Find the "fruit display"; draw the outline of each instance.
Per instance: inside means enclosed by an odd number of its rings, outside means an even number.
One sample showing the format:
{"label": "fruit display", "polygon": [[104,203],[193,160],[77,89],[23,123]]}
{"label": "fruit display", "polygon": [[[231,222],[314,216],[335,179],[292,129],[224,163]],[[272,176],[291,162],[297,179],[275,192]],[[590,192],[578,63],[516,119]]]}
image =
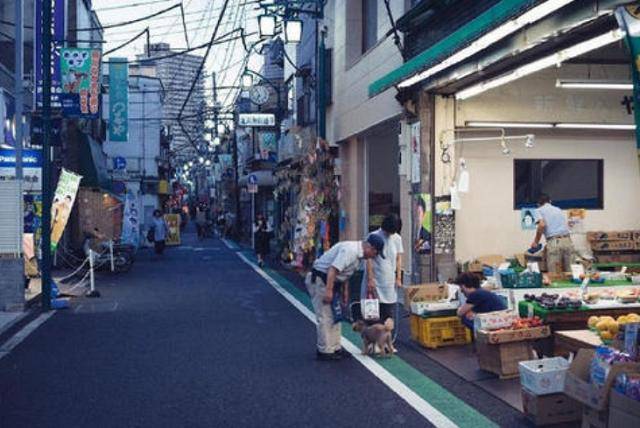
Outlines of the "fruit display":
{"label": "fruit display", "polygon": [[529,302],[536,302],[545,309],[551,310],[578,309],[582,306],[582,301],[579,299],[573,298],[566,296],[561,296],[558,294],[553,294],[543,293],[539,296],[532,294],[525,294],[524,299]]}
{"label": "fruit display", "polygon": [[514,330],[524,329],[538,327],[543,326],[543,322],[539,316],[535,316],[531,318],[519,318],[515,320],[511,326],[511,329]]}
{"label": "fruit display", "polygon": [[588,327],[597,332],[602,340],[606,343],[614,339],[618,334],[625,324],[640,322],[640,315],[633,313],[629,313],[631,314],[619,316],[617,320],[610,316],[591,316],[588,320]]}

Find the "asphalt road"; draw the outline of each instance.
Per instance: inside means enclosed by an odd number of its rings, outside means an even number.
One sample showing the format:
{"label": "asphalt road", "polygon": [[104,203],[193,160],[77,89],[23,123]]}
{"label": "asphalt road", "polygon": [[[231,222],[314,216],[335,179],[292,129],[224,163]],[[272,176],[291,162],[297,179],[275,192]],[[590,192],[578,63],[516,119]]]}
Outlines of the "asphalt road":
{"label": "asphalt road", "polygon": [[99,276],[97,285],[103,296],[99,299],[75,298],[71,309],[59,311],[0,361],[0,427],[335,427],[431,426],[423,417],[354,359],[337,362],[319,362],[315,360],[315,327],[298,311],[220,241],[195,242],[193,235],[187,235],[185,246],[169,249],[162,260],[153,260],[149,253],[142,252],[130,273],[116,276]]}

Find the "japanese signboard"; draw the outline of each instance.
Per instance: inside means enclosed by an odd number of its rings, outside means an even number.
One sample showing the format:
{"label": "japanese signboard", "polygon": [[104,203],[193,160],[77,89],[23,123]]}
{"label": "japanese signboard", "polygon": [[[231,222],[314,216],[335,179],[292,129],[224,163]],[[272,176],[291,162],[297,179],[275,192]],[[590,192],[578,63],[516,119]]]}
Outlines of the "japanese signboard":
{"label": "japanese signboard", "polygon": [[128,64],[126,58],[109,58],[109,140],[116,142],[126,142],[128,139]]}
{"label": "japanese signboard", "polygon": [[[60,96],[61,92],[60,59],[60,47],[63,45],[65,37],[65,0],[52,0],[51,29],[53,48],[51,54],[51,106],[54,108],[61,108]],[[42,1],[35,1],[34,25],[35,31],[34,56],[36,88],[34,108],[41,108],[42,106],[42,42]]]}
{"label": "japanese signboard", "polygon": [[[42,154],[40,150],[24,149],[22,153],[23,171],[23,190],[27,192],[37,192],[41,191],[42,183],[41,175],[42,159]],[[10,181],[15,180],[16,154],[14,149],[0,149],[0,181]]]}
{"label": "japanese signboard", "polygon": [[61,52],[60,66],[62,83],[62,92],[61,97],[63,114],[67,117],[98,118],[100,106],[100,85],[101,51],[97,49],[77,48],[63,48]]}
{"label": "japanese signboard", "polygon": [[277,147],[276,134],[273,132],[261,132],[258,134],[259,138],[259,146],[260,154],[259,152],[260,159],[265,160],[277,161]]}
{"label": "japanese signboard", "polygon": [[238,117],[238,122],[239,126],[244,127],[275,127],[275,115],[270,113],[241,113]]}
{"label": "japanese signboard", "polygon": [[55,251],[64,231],[70,214],[74,204],[82,176],[76,174],[64,169],[62,169],[57,188],[55,192],[51,209],[51,216],[52,220],[51,229],[51,250]]}

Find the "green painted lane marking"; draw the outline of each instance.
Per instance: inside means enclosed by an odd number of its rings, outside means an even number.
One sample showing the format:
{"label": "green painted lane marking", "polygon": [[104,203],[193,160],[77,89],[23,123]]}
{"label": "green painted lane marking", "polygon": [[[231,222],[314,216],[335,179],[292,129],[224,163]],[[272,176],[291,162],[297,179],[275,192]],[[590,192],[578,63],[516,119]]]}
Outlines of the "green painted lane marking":
{"label": "green painted lane marking", "polygon": [[[376,362],[419,396],[439,411],[457,425],[461,427],[477,428],[494,427],[498,426],[485,416],[470,406],[398,356],[394,356],[390,358],[375,358]],[[309,296],[280,274],[269,268],[263,268],[263,271],[302,304],[313,312],[313,308]],[[361,342],[360,335],[353,331],[348,323],[342,323],[342,336],[347,339],[358,347]],[[256,260],[252,251],[239,251],[246,257],[252,261]]]}

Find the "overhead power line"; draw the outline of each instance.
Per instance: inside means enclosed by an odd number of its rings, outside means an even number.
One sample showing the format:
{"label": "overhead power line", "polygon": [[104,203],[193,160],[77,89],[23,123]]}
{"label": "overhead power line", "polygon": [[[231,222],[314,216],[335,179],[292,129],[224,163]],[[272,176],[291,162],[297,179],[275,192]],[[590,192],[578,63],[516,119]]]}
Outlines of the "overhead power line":
{"label": "overhead power line", "polygon": [[173,0],[152,0],[150,1],[140,2],[131,4],[127,4],[115,6],[111,6],[102,8],[97,8],[93,10],[96,12],[124,9],[127,8],[131,8],[148,5],[152,4],[165,3]]}

